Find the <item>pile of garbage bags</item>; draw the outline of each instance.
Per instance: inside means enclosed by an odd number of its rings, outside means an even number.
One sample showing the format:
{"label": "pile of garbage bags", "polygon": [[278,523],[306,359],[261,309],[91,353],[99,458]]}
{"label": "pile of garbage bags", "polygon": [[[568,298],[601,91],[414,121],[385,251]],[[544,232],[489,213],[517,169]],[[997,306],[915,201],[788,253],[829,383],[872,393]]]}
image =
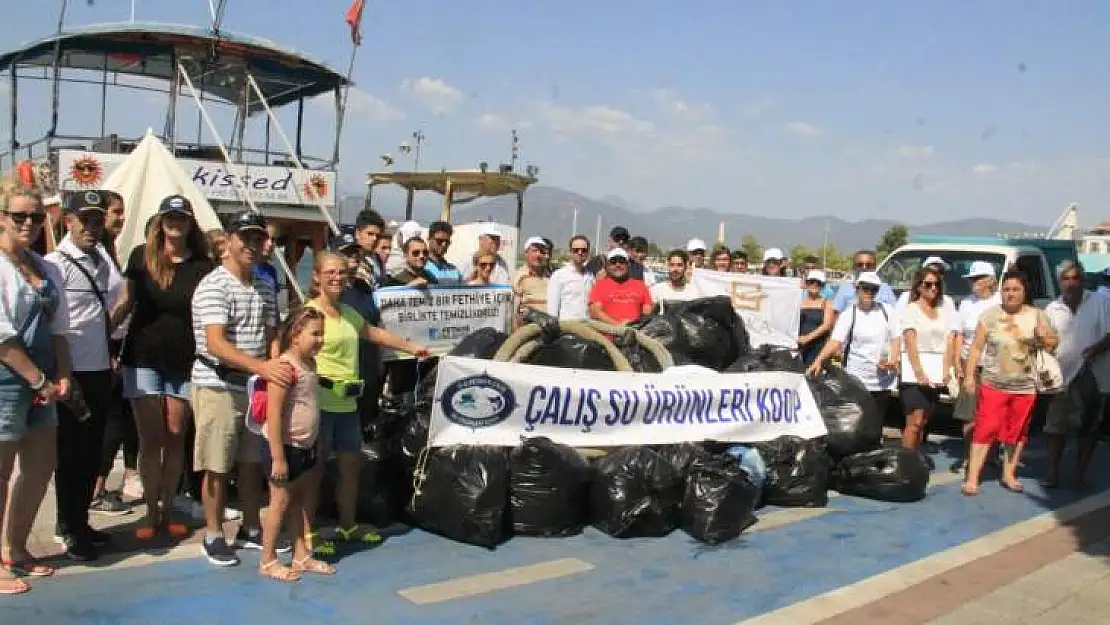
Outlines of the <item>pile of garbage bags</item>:
{"label": "pile of garbage bags", "polygon": [[645,334],[660,341],[671,354],[676,365],[695,364],[721,372],[751,350],[750,339],[742,319],[734,312],[730,298],[725,296],[698,299],[686,302],[668,302],[664,310],[634,325]]}

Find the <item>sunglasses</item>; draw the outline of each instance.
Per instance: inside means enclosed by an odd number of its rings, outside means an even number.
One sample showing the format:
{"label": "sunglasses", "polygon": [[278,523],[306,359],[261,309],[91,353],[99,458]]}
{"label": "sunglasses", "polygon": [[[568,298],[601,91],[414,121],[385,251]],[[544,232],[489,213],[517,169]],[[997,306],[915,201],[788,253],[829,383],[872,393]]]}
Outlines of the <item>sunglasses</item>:
{"label": "sunglasses", "polygon": [[89,211],[85,212],[80,212],[76,215],[81,224],[86,227],[103,227],[106,220],[106,216],[104,213],[97,211]]}
{"label": "sunglasses", "polygon": [[417,258],[423,258],[427,256],[427,252],[423,250],[419,250],[415,251],[410,251],[410,256]]}
{"label": "sunglasses", "polygon": [[611,264],[619,264],[623,265],[628,264],[628,260],[623,258],[614,258],[616,259],[612,259],[608,262]]}
{"label": "sunglasses", "polygon": [[571,253],[578,254],[586,254],[589,252],[589,248],[585,247],[574,247],[570,249]]}
{"label": "sunglasses", "polygon": [[921,284],[923,288],[930,289],[939,288],[939,282],[935,281],[923,281]]}
{"label": "sunglasses", "polygon": [[490,269],[494,267],[496,263],[490,262],[485,262],[481,263],[478,263],[478,267],[484,269]]}
{"label": "sunglasses", "polygon": [[861,263],[856,263],[855,268],[859,270],[864,270],[873,269],[876,267],[876,263],[872,262],[863,262]]}
{"label": "sunglasses", "polygon": [[5,215],[9,216],[16,225],[22,225],[29,221],[34,225],[42,225],[45,221],[47,217],[46,212],[14,212],[6,210],[1,210]]}

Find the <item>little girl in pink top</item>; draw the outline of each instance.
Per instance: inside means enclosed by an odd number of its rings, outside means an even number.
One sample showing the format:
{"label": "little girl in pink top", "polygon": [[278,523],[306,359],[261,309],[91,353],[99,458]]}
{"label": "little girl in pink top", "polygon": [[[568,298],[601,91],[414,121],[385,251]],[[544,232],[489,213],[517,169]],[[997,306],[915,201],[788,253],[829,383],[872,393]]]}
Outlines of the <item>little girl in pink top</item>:
{"label": "little girl in pink top", "polygon": [[[266,418],[263,432],[268,444],[263,446],[262,458],[263,470],[270,478],[270,506],[263,522],[263,546],[260,568],[261,575],[283,582],[296,582],[303,573],[335,574],[334,567],[312,557],[306,541],[306,519],[311,518],[305,504],[307,491],[316,486],[316,468],[322,455],[318,438],[319,414],[317,407],[318,382],[313,361],[323,342],[324,316],[318,309],[302,308],[291,313],[280,332],[281,358],[295,370],[294,384],[286,389],[272,384],[267,387]],[[294,538],[292,566],[286,566],[278,559],[275,546],[284,519],[289,534]]]}

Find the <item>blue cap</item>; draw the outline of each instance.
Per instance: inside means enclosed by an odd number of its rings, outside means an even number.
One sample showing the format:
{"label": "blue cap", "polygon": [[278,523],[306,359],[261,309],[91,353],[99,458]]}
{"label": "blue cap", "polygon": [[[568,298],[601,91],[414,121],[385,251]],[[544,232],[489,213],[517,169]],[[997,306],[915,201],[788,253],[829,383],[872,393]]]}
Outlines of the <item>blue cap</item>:
{"label": "blue cap", "polygon": [[160,213],[176,213],[188,216],[193,216],[193,211],[191,203],[185,196],[175,194],[167,197],[162,200],[158,209]]}
{"label": "blue cap", "polygon": [[98,191],[93,190],[91,191],[80,191],[73,194],[69,199],[65,207],[65,212],[80,212],[90,210],[98,210],[106,213],[108,201],[108,197]]}

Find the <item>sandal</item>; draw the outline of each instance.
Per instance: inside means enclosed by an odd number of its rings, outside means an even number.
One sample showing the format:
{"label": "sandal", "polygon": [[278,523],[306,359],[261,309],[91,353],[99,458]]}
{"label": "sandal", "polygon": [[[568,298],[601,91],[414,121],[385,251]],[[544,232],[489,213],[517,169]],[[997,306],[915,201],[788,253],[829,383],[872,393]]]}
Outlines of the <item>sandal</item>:
{"label": "sandal", "polygon": [[317,542],[318,535],[315,533],[310,533],[306,535],[305,541],[309,553],[316,555],[335,556],[337,553],[335,542],[321,539]]}
{"label": "sandal", "polygon": [[304,572],[325,575],[334,575],[336,571],[335,567],[325,562],[316,559],[311,556],[307,556],[299,560],[293,559],[291,569],[299,573]]}
{"label": "sandal", "polygon": [[143,526],[135,529],[134,533],[137,540],[144,541],[153,540],[157,533],[156,528],[149,526]]}
{"label": "sandal", "polygon": [[0,579],[0,596],[5,595],[17,595],[24,594],[30,591],[31,587],[21,579],[15,577],[7,579]]}
{"label": "sandal", "polygon": [[259,572],[262,576],[272,580],[279,581],[285,583],[293,583],[300,580],[300,573],[292,568],[282,564],[280,560],[275,558],[267,563],[260,565]]}
{"label": "sandal", "polygon": [[375,528],[370,527],[365,530],[360,532],[360,527],[358,524],[346,529],[339,527],[335,528],[336,537],[343,542],[358,542],[375,545],[382,542],[382,537],[377,532]]}
{"label": "sandal", "polygon": [[1020,494],[1025,492],[1023,484],[1017,480],[1010,482],[1004,479],[1000,481],[1001,486],[1006,490],[1015,493]]}
{"label": "sandal", "polygon": [[53,576],[56,571],[55,567],[40,562],[32,558],[28,558],[20,561],[4,561],[1,563],[4,569],[16,576],[41,578]]}

